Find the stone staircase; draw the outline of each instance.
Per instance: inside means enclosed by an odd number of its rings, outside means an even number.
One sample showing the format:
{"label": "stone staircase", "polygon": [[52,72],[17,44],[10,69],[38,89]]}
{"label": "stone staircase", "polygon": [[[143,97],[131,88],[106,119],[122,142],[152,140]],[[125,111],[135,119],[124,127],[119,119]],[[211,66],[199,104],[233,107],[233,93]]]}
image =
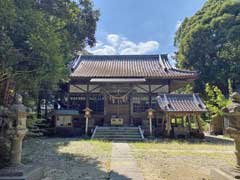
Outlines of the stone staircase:
{"label": "stone staircase", "polygon": [[91,138],[94,139],[108,140],[117,141],[142,141],[144,138],[141,128],[142,127],[98,127],[98,125],[95,129],[93,134]]}
{"label": "stone staircase", "polygon": [[51,135],[54,133],[50,132],[54,130],[53,129],[47,120],[43,119],[38,119],[32,126],[28,128],[28,133],[26,134],[30,137],[38,137]]}

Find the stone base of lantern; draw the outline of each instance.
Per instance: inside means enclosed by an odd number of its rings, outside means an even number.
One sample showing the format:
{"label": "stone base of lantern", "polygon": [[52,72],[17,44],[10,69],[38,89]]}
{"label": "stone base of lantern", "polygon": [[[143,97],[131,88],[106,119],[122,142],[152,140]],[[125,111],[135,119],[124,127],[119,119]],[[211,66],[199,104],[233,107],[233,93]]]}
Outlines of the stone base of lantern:
{"label": "stone base of lantern", "polygon": [[43,172],[44,172],[42,167],[33,165],[21,165],[23,166],[15,167],[7,167],[0,170],[0,180],[41,180],[43,177]]}
{"label": "stone base of lantern", "polygon": [[215,169],[211,170],[211,178],[209,179],[214,180],[231,180],[240,179],[240,169],[234,168],[225,168],[221,169]]}

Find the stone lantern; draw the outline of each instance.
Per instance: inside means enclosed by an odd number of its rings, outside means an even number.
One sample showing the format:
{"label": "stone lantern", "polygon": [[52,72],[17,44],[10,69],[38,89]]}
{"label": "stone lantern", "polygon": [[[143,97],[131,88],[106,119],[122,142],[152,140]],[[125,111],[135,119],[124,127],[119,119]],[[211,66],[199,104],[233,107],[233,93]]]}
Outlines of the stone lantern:
{"label": "stone lantern", "polygon": [[0,170],[0,180],[14,179],[15,180],[26,180],[31,179],[38,180],[42,178],[43,172],[42,167],[36,167],[32,165],[24,165],[21,163],[22,149],[22,145],[23,139],[25,136],[27,132],[26,122],[27,118],[27,109],[22,103],[22,96],[18,94],[17,94],[15,98],[15,104],[12,105],[9,109],[8,114],[7,112],[8,118],[8,128],[6,132],[7,137],[11,142],[11,143],[10,166]]}
{"label": "stone lantern", "polygon": [[22,145],[23,138],[24,138],[27,132],[26,124],[27,116],[26,108],[22,103],[22,96],[20,95],[16,95],[16,103],[10,107],[10,116],[9,129],[7,130],[7,134],[11,141],[11,166],[17,166],[21,165],[21,161]]}
{"label": "stone lantern", "polygon": [[230,137],[234,139],[235,145],[235,153],[237,162],[236,167],[232,169],[214,170],[212,171],[211,176],[212,174],[212,179],[221,179],[225,180],[230,179],[240,179],[240,94],[235,92],[235,93],[232,94],[231,97],[232,102],[227,107],[223,109],[224,115],[225,120],[228,122],[228,127],[226,128],[226,132]]}
{"label": "stone lantern", "polygon": [[92,110],[88,107],[86,107],[83,111],[85,112],[85,116],[84,116],[86,119],[85,131],[85,135],[89,134],[88,133],[88,128],[89,118],[91,118],[91,114]]}
{"label": "stone lantern", "polygon": [[152,130],[152,119],[154,118],[154,114],[155,110],[151,108],[150,107],[147,111],[147,117],[149,120],[149,128],[150,136],[152,136],[153,135]]}

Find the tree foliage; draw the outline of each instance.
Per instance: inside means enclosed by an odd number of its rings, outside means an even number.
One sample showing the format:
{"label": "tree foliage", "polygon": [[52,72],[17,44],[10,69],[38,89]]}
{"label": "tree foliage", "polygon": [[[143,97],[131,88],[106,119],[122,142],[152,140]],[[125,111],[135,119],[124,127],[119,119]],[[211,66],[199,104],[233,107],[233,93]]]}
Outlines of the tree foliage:
{"label": "tree foliage", "polygon": [[66,65],[76,52],[81,51],[87,45],[93,46],[96,42],[95,38],[96,22],[98,21],[99,11],[93,9],[93,5],[90,0],[80,0],[79,3],[69,0],[48,0],[44,1],[34,0],[1,0],[0,3],[0,84],[1,100],[5,98],[12,91],[18,91],[34,95],[38,92],[40,88],[45,88],[49,89],[53,88],[59,80],[68,74]]}
{"label": "tree foliage", "polygon": [[176,33],[175,40],[175,44],[178,48],[177,57],[177,66],[190,69],[198,70],[200,73],[199,78],[195,84],[195,90],[204,94],[204,86],[208,82],[217,86],[226,94],[227,93],[228,85],[227,80],[231,79],[235,89],[236,85],[240,83],[240,43],[240,0],[208,0],[200,11],[199,11],[193,16],[184,20],[181,26]]}
{"label": "tree foliage", "polygon": [[205,102],[207,107],[211,113],[211,117],[213,118],[217,116],[223,116],[222,108],[226,107],[229,102],[229,98],[228,100],[217,86],[211,85],[208,82],[205,87],[205,90],[207,97]]}

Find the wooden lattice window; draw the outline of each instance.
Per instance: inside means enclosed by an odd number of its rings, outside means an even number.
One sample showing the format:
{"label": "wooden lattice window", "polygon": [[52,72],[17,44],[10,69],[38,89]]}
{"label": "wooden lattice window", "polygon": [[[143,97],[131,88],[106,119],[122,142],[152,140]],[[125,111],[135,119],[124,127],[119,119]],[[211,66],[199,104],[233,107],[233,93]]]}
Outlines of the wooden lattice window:
{"label": "wooden lattice window", "polygon": [[137,113],[140,112],[146,112],[146,111],[149,107],[149,100],[147,96],[136,96],[132,98],[133,110],[133,112]]}
{"label": "wooden lattice window", "polygon": [[94,110],[93,111],[93,113],[103,113],[104,111],[104,97],[101,95],[91,95],[89,98],[89,105],[90,109]]}
{"label": "wooden lattice window", "polygon": [[85,107],[86,109],[86,97],[85,95],[77,94],[76,95],[72,95],[70,98],[70,108],[73,109],[79,110],[80,113],[84,113],[83,110]]}

